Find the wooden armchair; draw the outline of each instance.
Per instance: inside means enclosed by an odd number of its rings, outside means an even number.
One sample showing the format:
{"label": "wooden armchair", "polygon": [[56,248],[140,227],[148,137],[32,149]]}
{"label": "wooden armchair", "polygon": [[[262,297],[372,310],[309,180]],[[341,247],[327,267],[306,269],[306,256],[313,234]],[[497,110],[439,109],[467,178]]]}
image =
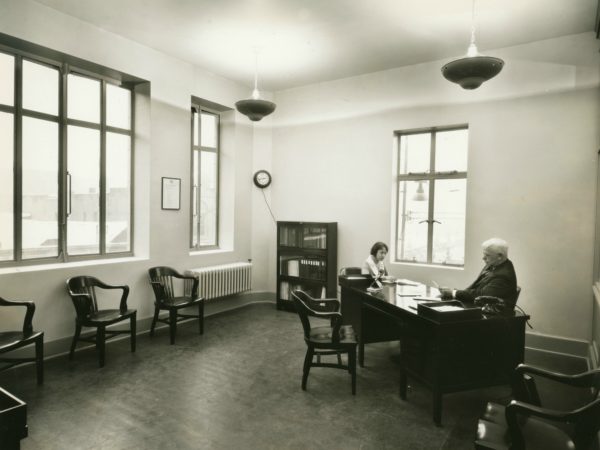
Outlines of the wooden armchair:
{"label": "wooden armchair", "polygon": [[[78,340],[94,343],[98,352],[100,368],[105,365],[105,344],[106,340],[120,334],[130,334],[131,352],[135,352],[136,344],[136,309],[127,309],[127,300],[129,292],[129,287],[125,285],[109,285],[94,277],[88,276],[77,276],[67,280],[67,288],[76,311],[76,328],[71,347],[69,356],[72,360]],[[123,291],[120,300],[119,309],[98,309],[96,288],[105,289],[119,289]],[[107,330],[106,327],[125,320],[130,320],[130,330]],[[82,327],[89,327],[96,328],[96,334],[92,336],[81,337]]]}
{"label": "wooden armchair", "polygon": [[[153,267],[148,270],[150,280],[155,296],[155,310],[150,332],[150,336],[153,336],[155,327],[157,322],[162,322],[169,325],[170,333],[170,345],[175,343],[177,323],[188,318],[197,318],[199,321],[199,333],[203,335],[204,327],[204,299],[198,296],[198,289],[199,281],[197,277],[193,276],[186,276],[182,275],[175,270],[169,267]],[[183,296],[175,296],[174,279],[183,280]],[[198,314],[184,314],[179,312],[181,309],[190,307],[193,306],[198,306]],[[159,314],[161,310],[165,310],[169,312],[169,317],[163,319],[159,318]]]}
{"label": "wooden armchair", "polygon": [[[595,450],[599,449],[598,433],[600,429],[600,370],[594,370],[576,375],[566,375],[523,364],[520,364],[515,370],[512,382],[514,399],[507,407],[494,403],[488,403],[484,415],[479,421],[475,449],[542,449],[546,450],[559,449]],[[542,377],[564,385],[590,389],[590,401],[578,408],[568,411],[561,411],[544,407],[532,375]]]}
{"label": "wooden armchair", "polygon": [[[291,295],[303,326],[305,342],[307,346],[307,351],[304,362],[302,382],[302,389],[306,390],[308,376],[311,367],[328,367],[348,370],[351,375],[352,394],[356,394],[356,352],[357,342],[352,325],[341,325],[341,315],[338,311],[340,306],[339,299],[315,299],[302,290],[294,290]],[[308,316],[330,319],[330,326],[312,327]],[[321,355],[337,355],[337,364],[329,363],[322,363],[320,359]],[[341,354],[348,354],[348,365],[343,365],[341,359]],[[312,362],[315,355],[317,356],[317,362]]]}
{"label": "wooden armchair", "polygon": [[22,331],[6,331],[0,332],[0,355],[31,344],[35,344],[35,357],[23,357],[18,358],[8,357],[0,357],[0,362],[8,364],[2,370],[10,368],[17,365],[29,362],[35,362],[36,366],[37,383],[41,385],[44,377],[43,364],[44,349],[43,344],[44,333],[33,331],[32,321],[35,311],[35,303],[28,301],[11,301],[0,298],[0,307],[19,306],[24,306],[26,309]]}

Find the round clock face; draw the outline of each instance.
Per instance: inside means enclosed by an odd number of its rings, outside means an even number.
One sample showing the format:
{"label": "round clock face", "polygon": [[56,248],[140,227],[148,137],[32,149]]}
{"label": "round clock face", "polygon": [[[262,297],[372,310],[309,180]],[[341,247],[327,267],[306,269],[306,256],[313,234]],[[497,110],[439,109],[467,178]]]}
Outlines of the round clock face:
{"label": "round clock face", "polygon": [[272,180],[271,174],[268,171],[264,170],[258,170],[254,175],[254,176],[253,180],[255,185],[260,188],[265,188],[271,184]]}

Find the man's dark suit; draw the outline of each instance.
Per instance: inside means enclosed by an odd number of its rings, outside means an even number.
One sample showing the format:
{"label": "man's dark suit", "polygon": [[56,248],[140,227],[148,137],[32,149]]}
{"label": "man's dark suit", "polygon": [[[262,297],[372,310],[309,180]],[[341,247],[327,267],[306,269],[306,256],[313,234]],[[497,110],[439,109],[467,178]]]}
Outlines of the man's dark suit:
{"label": "man's dark suit", "polygon": [[468,302],[473,302],[476,296],[492,296],[501,298],[513,306],[516,302],[516,297],[517,281],[514,267],[511,261],[507,259],[506,261],[490,268],[485,267],[477,278],[469,287],[464,290],[456,290],[456,299]]}

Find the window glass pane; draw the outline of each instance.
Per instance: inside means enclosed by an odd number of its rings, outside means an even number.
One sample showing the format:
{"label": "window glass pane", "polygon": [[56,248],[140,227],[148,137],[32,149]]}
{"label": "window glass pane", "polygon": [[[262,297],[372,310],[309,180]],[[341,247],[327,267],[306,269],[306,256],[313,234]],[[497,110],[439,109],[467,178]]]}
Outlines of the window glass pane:
{"label": "window glass pane", "polygon": [[198,114],[199,113],[193,112],[193,128],[192,132],[193,138],[193,144],[194,146],[198,146]]}
{"label": "window glass pane", "polygon": [[58,115],[59,73],[57,69],[24,60],[23,63],[23,108],[54,115]]}
{"label": "window glass pane", "polygon": [[100,232],[99,224],[100,218],[99,192],[100,186],[100,134],[98,130],[72,126],[68,126],[68,171],[70,175],[70,212],[67,225],[67,251],[69,255],[92,254],[99,254]]}
{"label": "window glass pane", "polygon": [[453,170],[462,172],[467,171],[468,130],[467,129],[456,130],[440,132],[436,133],[436,149],[435,168],[436,172],[453,171]]}
{"label": "window glass pane", "polygon": [[14,155],[13,136],[14,119],[12,114],[0,112],[0,260],[14,260],[13,247],[13,172]]}
{"label": "window glass pane", "polygon": [[130,136],[113,133],[107,133],[106,148],[106,253],[131,251],[131,246],[131,140]]}
{"label": "window glass pane", "polygon": [[89,78],[71,74],[69,74],[67,82],[68,84],[67,90],[68,106],[68,118],[96,123],[100,123],[100,82]]}
{"label": "window glass pane", "polygon": [[217,244],[216,240],[217,210],[217,154],[213,152],[201,151],[201,169],[200,208],[200,245],[204,246]]}
{"label": "window glass pane", "polygon": [[0,80],[2,80],[0,83],[0,103],[12,106],[14,105],[14,56],[2,53],[0,53]]}
{"label": "window glass pane", "polygon": [[400,145],[400,174],[429,172],[430,168],[431,134],[427,133],[428,134],[421,134],[405,135],[401,136]]}
{"label": "window glass pane", "polygon": [[58,124],[56,123],[23,116],[22,159],[22,188],[23,192],[22,201],[22,255],[23,259],[58,256]]}
{"label": "window glass pane", "polygon": [[441,223],[434,223],[433,242],[433,263],[451,264],[464,265],[465,232],[466,193],[466,179],[454,179],[450,180],[435,180],[435,196],[434,219]]}
{"label": "window glass pane", "polygon": [[201,127],[200,131],[201,137],[201,146],[206,147],[217,148],[217,116],[213,114],[206,113],[202,112],[201,115]]}
{"label": "window glass pane", "polygon": [[107,84],[106,97],[107,121],[107,125],[127,129],[131,129],[131,91],[111,84]]}
{"label": "window glass pane", "polygon": [[428,219],[428,203],[429,182],[425,180],[420,181],[400,181],[398,184],[398,205],[399,203],[397,222],[398,230],[396,255],[399,260],[418,262],[427,262],[427,250],[428,228],[427,222],[422,222]]}
{"label": "window glass pane", "polygon": [[192,204],[192,245],[197,247],[198,243],[198,227],[199,223],[198,204],[198,196],[199,178],[198,155],[199,151],[195,150],[193,152],[193,181]]}

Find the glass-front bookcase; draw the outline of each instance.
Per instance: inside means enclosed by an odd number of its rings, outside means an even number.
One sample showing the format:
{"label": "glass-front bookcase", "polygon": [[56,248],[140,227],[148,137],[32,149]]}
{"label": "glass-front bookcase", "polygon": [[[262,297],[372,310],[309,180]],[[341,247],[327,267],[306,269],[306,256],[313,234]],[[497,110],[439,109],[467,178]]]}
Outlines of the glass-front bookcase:
{"label": "glass-front bookcase", "polygon": [[281,222],[277,223],[277,309],[294,310],[292,301],[291,292],[297,289],[303,290],[315,298],[335,298],[337,294],[337,223],[311,222]]}

